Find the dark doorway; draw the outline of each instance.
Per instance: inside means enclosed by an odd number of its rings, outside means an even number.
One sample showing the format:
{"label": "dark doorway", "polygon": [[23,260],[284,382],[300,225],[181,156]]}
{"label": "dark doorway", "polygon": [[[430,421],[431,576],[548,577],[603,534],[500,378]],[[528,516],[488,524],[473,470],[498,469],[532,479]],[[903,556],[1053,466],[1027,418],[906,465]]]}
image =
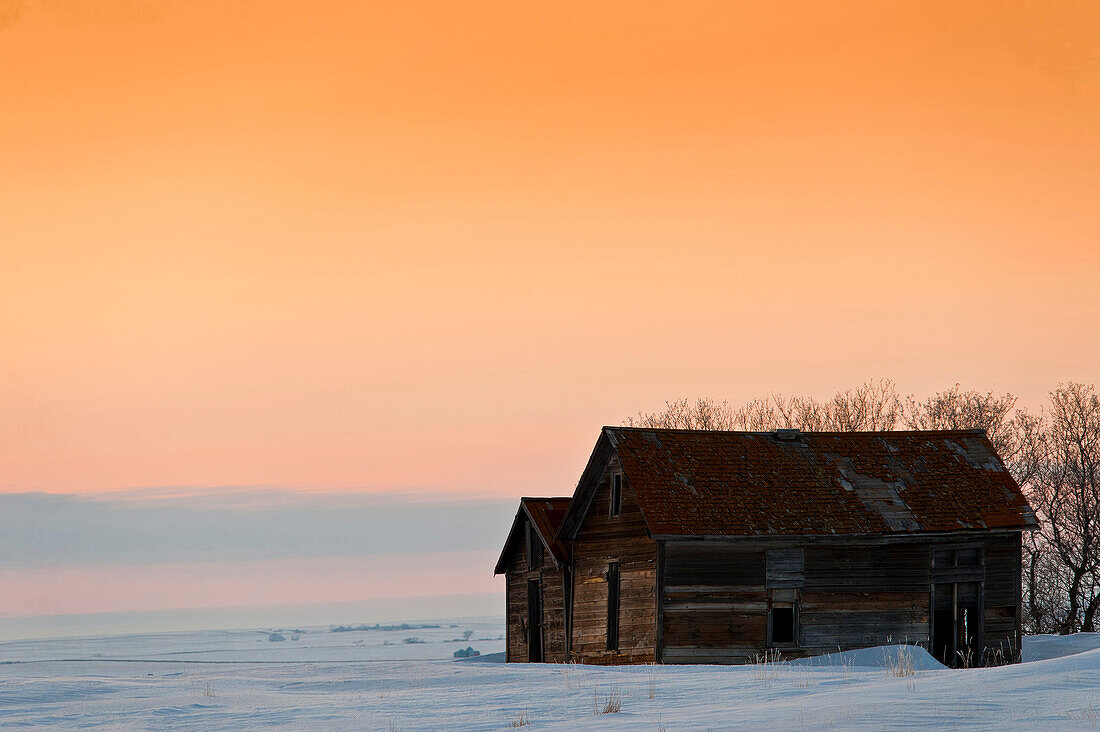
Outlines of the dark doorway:
{"label": "dark doorway", "polygon": [[932,640],[932,655],[947,666],[957,668],[981,665],[982,615],[981,582],[960,582],[956,583],[937,583],[933,585]]}
{"label": "dark doorway", "polygon": [[542,610],[540,582],[536,580],[528,580],[527,587],[528,619],[527,623],[528,639],[528,662],[542,662]]}

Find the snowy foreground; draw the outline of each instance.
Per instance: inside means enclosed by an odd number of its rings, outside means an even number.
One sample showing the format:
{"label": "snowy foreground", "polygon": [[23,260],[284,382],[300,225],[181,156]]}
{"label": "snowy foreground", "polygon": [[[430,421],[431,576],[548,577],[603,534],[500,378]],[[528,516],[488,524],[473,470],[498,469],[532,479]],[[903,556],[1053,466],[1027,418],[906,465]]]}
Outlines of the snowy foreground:
{"label": "snowy foreground", "polygon": [[[884,648],[869,649],[795,664],[765,664],[742,667],[600,667],[502,664],[501,618],[425,621],[440,627],[388,628],[334,632],[329,628],[192,632],[0,643],[0,727],[147,729],[249,729],[277,726],[293,729],[461,729],[496,730],[529,725],[531,729],[779,729],[1100,729],[1100,634],[1027,638],[1024,665],[959,671],[944,669],[920,649]],[[484,654],[475,659],[453,660],[453,651],[470,646]]]}

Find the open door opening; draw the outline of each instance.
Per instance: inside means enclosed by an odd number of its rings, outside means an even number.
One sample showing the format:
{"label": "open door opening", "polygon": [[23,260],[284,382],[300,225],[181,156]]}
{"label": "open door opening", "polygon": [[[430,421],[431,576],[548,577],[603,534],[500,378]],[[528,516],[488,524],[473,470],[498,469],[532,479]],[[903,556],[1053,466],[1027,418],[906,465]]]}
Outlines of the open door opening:
{"label": "open door opening", "polygon": [[540,582],[536,580],[529,580],[527,584],[527,595],[528,617],[527,625],[528,635],[528,661],[532,663],[542,662],[543,658],[542,649],[542,607]]}
{"label": "open door opening", "polygon": [[932,638],[932,655],[943,664],[955,668],[963,668],[980,665],[982,660],[982,634],[981,621],[982,615],[981,582],[959,582],[955,583],[937,583],[933,585]]}
{"label": "open door opening", "polygon": [[932,650],[932,655],[943,664],[950,666],[955,654],[955,643],[954,584],[941,583],[933,585]]}
{"label": "open door opening", "polygon": [[980,584],[975,581],[955,584],[956,606],[956,666],[969,667],[981,665],[982,657],[980,644],[981,628]]}
{"label": "open door opening", "polygon": [[983,665],[983,624],[984,602],[983,589],[984,569],[984,551],[981,546],[971,545],[935,547],[932,552],[931,645],[931,654],[944,665],[955,668],[965,668]]}

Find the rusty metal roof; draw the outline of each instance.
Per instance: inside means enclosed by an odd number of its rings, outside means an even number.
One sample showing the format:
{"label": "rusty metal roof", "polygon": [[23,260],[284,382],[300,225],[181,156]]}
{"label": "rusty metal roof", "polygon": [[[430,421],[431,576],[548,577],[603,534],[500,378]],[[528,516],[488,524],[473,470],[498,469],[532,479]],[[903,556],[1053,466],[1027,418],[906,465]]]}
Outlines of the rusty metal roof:
{"label": "rusty metal roof", "polygon": [[529,519],[542,539],[547,549],[558,564],[567,563],[569,558],[568,543],[555,538],[572,501],[572,497],[545,497],[541,498],[523,497],[520,502],[520,506],[493,574],[502,574],[506,569],[508,556],[515,541],[519,538],[518,533],[524,518]]}
{"label": "rusty metal roof", "polygon": [[524,498],[520,501],[539,533],[543,538],[552,554],[560,561],[568,561],[569,552],[566,544],[555,538],[571,502],[571,497],[554,497],[552,498]]}
{"label": "rusty metal roof", "polygon": [[644,514],[651,536],[703,536],[874,534],[1034,528],[1038,523],[1021,490],[1001,462],[983,430],[899,432],[800,433],[789,434],[605,427],[600,440],[607,439],[617,454],[629,487]]}

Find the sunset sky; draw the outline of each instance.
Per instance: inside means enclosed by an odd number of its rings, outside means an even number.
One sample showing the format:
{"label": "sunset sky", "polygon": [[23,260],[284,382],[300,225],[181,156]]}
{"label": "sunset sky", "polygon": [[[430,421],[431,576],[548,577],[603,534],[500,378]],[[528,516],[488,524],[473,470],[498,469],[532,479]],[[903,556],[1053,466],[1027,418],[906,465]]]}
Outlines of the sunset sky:
{"label": "sunset sky", "polygon": [[[1100,340],[1100,3],[1082,2],[381,2],[148,0],[0,0],[0,492],[0,510],[31,544],[0,543],[1,616],[383,599],[499,592],[489,572],[519,495],[570,494],[600,427],[675,398],[708,395],[737,402],[774,391],[825,397],[873,377],[893,377],[902,393],[925,394],[954,385],[1013,392],[1032,407],[1060,380],[1098,381]],[[331,541],[332,525],[354,538],[359,515],[365,533],[401,525],[390,542]],[[164,520],[179,534],[136,531]],[[436,541],[431,527],[466,526]],[[271,580],[256,587],[231,578],[259,575]]]}

